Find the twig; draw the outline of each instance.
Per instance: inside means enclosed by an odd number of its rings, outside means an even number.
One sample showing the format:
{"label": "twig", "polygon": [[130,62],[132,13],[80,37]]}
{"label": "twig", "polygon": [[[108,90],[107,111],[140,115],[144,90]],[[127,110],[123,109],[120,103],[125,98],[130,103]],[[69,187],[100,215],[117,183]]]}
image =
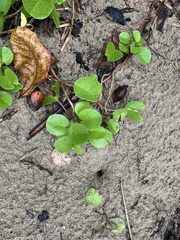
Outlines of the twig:
{"label": "twig", "polygon": [[18,109],[14,109],[9,112],[8,112],[5,114],[0,118],[0,122],[11,119],[12,116],[17,113],[19,109],[17,108]]}
{"label": "twig", "polygon": [[75,8],[74,0],[72,0],[72,12],[71,23],[68,35],[63,44],[62,48],[61,49],[61,53],[63,51],[69,39],[72,32],[73,27],[74,23]]}
{"label": "twig", "polygon": [[131,240],[135,240],[134,239],[132,235],[130,224],[127,210],[127,206],[126,205],[124,191],[122,181],[120,180],[121,191],[122,195],[123,203],[125,211],[126,218],[128,227],[128,229],[130,237]]}
{"label": "twig", "polygon": [[44,171],[47,172],[51,177],[53,174],[52,170],[51,172],[48,168],[46,168],[43,166],[35,162],[31,159],[27,160],[29,159],[23,159],[19,161],[26,165],[29,165],[27,164],[37,167],[40,171]]}
{"label": "twig", "polygon": [[[63,109],[61,106],[57,108],[57,109],[50,114],[48,115],[38,124],[30,131],[28,135],[27,140],[29,140],[33,137],[43,129],[45,128],[47,119],[48,119],[48,117],[54,114],[62,114],[64,111],[64,109],[68,109],[71,106],[69,102],[67,101],[69,100],[65,100],[63,104]],[[74,95],[71,99],[71,102],[76,103],[74,102],[78,101],[78,98],[75,96]]]}

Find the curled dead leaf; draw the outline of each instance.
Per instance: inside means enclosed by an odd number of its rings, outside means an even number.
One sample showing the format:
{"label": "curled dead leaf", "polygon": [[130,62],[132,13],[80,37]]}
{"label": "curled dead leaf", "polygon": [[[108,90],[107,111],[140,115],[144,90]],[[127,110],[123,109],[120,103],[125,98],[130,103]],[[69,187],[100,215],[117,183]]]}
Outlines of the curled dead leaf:
{"label": "curled dead leaf", "polygon": [[51,155],[53,163],[56,167],[58,169],[63,168],[65,166],[70,164],[71,160],[71,159],[68,154],[63,154],[59,153],[55,150],[53,150]]}
{"label": "curled dead leaf", "polygon": [[21,96],[28,96],[37,86],[39,84],[44,81],[48,73],[50,65],[51,65],[51,55],[50,53],[45,47],[41,41],[34,32],[27,28],[17,27],[11,34],[10,40],[13,53],[14,53],[14,58],[13,62],[15,67],[20,74],[21,75],[21,79],[24,84],[23,88],[20,93]]}

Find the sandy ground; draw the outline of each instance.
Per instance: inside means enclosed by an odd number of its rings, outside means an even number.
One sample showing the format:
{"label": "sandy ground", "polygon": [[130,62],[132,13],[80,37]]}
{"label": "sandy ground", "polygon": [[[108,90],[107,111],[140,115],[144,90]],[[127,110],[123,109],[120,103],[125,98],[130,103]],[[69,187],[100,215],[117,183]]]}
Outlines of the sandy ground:
{"label": "sandy ground", "polygon": [[[180,206],[179,121],[180,117],[179,104],[179,79],[178,66],[180,62],[179,33],[178,19],[174,15],[166,20],[162,34],[154,29],[149,44],[152,50],[152,61],[145,67],[139,64],[134,56],[115,77],[116,85],[129,84],[128,96],[125,101],[138,100],[142,101],[148,106],[142,113],[144,120],[139,124],[126,120],[122,126],[118,136],[109,147],[100,150],[90,147],[85,149],[81,157],[71,153],[72,160],[71,165],[60,170],[56,169],[52,163],[51,156],[52,148],[50,142],[52,137],[44,130],[31,140],[26,142],[27,133],[43,116],[44,109],[34,113],[30,111],[24,98],[20,99],[15,94],[13,104],[10,109],[18,108],[18,112],[9,120],[0,122],[1,141],[0,146],[0,190],[0,239],[7,240],[13,239],[20,240],[80,240],[109,240],[128,239],[127,227],[121,235],[114,235],[105,228],[106,218],[121,217],[127,224],[122,198],[122,192],[120,186],[120,180],[122,180],[129,219],[134,240],[143,240],[152,239],[156,240],[165,239],[164,234],[176,210]],[[63,79],[74,81],[82,76],[87,76],[95,72],[94,64],[100,55],[103,44],[106,38],[110,36],[117,24],[111,21],[102,13],[107,6],[114,6],[119,8],[126,7],[123,0],[121,5],[118,0],[114,1],[91,0],[87,2],[82,0],[84,12],[81,10],[75,15],[84,23],[79,38],[71,37],[64,51],[60,54],[59,47],[60,34],[54,29],[54,35],[50,36],[45,32],[40,31],[40,37],[48,49],[55,54],[59,61],[58,65],[63,71],[59,72]],[[101,205],[95,208],[87,205],[85,201],[85,193],[92,186],[97,188],[103,196],[103,201]],[[126,17],[131,16],[132,21],[128,25],[136,23],[148,10],[147,3],[139,5],[140,12],[127,13]],[[32,157],[28,160],[44,167],[48,171],[40,169],[34,165],[19,161],[23,155],[35,148],[37,148]],[[75,52],[81,52],[89,71],[84,70],[76,61]],[[41,223],[38,217],[43,210],[48,212],[50,218]],[[165,218],[165,223],[160,231],[152,237],[153,232],[157,230],[158,223],[163,217]],[[0,39],[1,45],[7,45],[6,39]],[[99,170],[103,171],[102,177],[96,176]],[[0,109],[0,116],[5,112]]]}

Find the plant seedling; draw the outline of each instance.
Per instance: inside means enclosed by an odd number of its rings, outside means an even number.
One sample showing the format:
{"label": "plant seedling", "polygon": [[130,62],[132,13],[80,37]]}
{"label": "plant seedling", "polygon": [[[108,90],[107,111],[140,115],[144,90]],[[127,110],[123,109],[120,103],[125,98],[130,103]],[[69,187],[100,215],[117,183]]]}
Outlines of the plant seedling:
{"label": "plant seedling", "polygon": [[144,104],[140,102],[131,102],[125,105],[124,109],[119,109],[114,112],[111,119],[107,120],[107,124],[108,130],[103,124],[103,117],[100,112],[93,108],[92,103],[98,103],[98,97],[102,91],[102,87],[98,80],[98,76],[94,74],[88,77],[83,77],[75,81],[74,86],[74,91],[76,96],[81,100],[75,104],[75,112],[76,116],[74,122],[73,120],[69,121],[64,115],[56,114],[51,115],[47,120],[46,125],[46,129],[52,134],[58,137],[54,145],[57,152],[63,153],[67,153],[73,149],[77,154],[82,154],[82,146],[89,143],[93,146],[97,148],[103,148],[107,146],[109,142],[113,139],[113,134],[117,134],[120,129],[119,119],[123,120],[126,116],[136,122],[140,122],[143,118],[142,117],[137,110],[145,108]]}
{"label": "plant seedling", "polygon": [[[22,87],[22,84],[19,83],[16,75],[8,66],[13,60],[13,54],[11,50],[9,48],[5,47],[0,47],[0,87],[8,91],[15,92],[19,91]],[[4,91],[0,91],[0,108],[6,108],[10,106],[12,102],[12,98],[8,93]]]}
{"label": "plant seedling", "polygon": [[123,220],[120,218],[110,218],[112,219],[108,219],[106,224],[106,228],[112,233],[117,233],[117,234],[122,232],[125,228],[125,224]]}
{"label": "plant seedling", "polygon": [[114,43],[113,42],[109,42],[107,45],[105,53],[109,62],[113,62],[118,60],[122,58],[126,54],[135,54],[137,58],[141,64],[145,65],[150,62],[151,58],[151,53],[148,49],[143,46],[146,42],[146,41],[141,38],[141,34],[138,30],[134,30],[132,33],[132,37],[128,32],[121,32],[119,35],[119,45],[117,50],[116,47]]}
{"label": "plant seedling", "polygon": [[97,205],[101,204],[102,200],[102,195],[99,194],[99,190],[97,190],[94,188],[90,188],[86,193],[85,199],[87,203],[88,204],[94,206],[99,206]]}

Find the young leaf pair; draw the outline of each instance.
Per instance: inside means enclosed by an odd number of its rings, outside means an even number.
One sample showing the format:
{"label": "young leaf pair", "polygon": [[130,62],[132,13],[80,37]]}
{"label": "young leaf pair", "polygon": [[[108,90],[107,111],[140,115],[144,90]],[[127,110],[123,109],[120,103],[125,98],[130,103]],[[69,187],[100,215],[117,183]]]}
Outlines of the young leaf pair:
{"label": "young leaf pair", "polygon": [[135,54],[137,58],[141,64],[145,65],[150,62],[151,58],[151,52],[146,48],[142,46],[147,42],[141,38],[141,34],[138,30],[134,30],[132,33],[132,37],[128,32],[121,32],[119,35],[119,40],[118,49],[116,49],[116,47],[114,43],[113,42],[109,42],[107,45],[105,55],[107,56],[107,60],[110,62],[113,62],[123,58],[124,55],[129,53],[130,54]]}
{"label": "young leaf pair", "polygon": [[120,131],[120,126],[119,122],[120,120],[123,121],[126,116],[135,122],[139,122],[143,120],[142,115],[137,111],[143,109],[146,107],[142,102],[138,101],[133,101],[128,103],[127,103],[124,108],[116,110],[113,113],[113,118],[110,119],[107,123],[109,130],[114,134],[118,133],[119,129]]}
{"label": "young leaf pair", "polygon": [[9,93],[7,93],[6,91],[16,92],[17,92],[22,88],[22,84],[20,84],[16,75],[8,66],[9,65],[10,65],[13,60],[13,54],[11,50],[9,48],[5,47],[0,47],[0,87],[4,89],[5,91],[0,91],[0,108],[4,109],[10,106],[12,102],[12,98]]}

